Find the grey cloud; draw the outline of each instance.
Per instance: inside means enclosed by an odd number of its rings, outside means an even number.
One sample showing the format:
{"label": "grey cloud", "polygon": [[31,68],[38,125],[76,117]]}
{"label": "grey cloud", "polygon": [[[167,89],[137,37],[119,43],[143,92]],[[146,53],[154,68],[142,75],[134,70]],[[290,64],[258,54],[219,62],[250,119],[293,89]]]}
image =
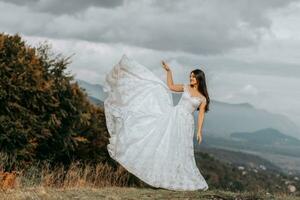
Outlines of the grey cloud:
{"label": "grey cloud", "polygon": [[151,5],[156,7],[166,12],[174,11],[177,12],[188,12],[191,8],[200,9],[200,10],[204,8],[207,9],[207,14],[212,13],[217,13],[221,16],[225,17],[221,19],[225,21],[227,17],[232,15],[235,17],[240,17],[241,20],[248,23],[253,27],[264,27],[270,25],[271,21],[266,17],[266,12],[270,10],[281,8],[287,5],[292,2],[297,2],[297,0],[288,0],[284,1],[280,0],[266,0],[262,1],[258,0],[208,0],[210,1],[202,0],[203,1],[195,0],[180,1],[168,0],[161,1],[159,0],[152,0]]}
{"label": "grey cloud", "polygon": [[36,3],[40,0],[29,0],[25,1],[19,0],[0,0],[0,1],[14,4],[19,5],[23,5],[21,6],[26,5],[31,5],[32,3]]}
{"label": "grey cloud", "polygon": [[123,4],[123,0],[69,0],[30,0],[26,1],[18,0],[0,0],[1,1],[14,4],[23,6],[27,6],[31,9],[36,11],[49,13],[56,14],[75,14],[80,11],[86,10],[87,8],[94,7],[113,8],[119,6]]}
{"label": "grey cloud", "polygon": [[108,42],[113,43],[118,42],[157,50],[168,51],[180,51],[198,54],[214,54],[223,53],[235,48],[241,48],[255,45],[259,43],[262,35],[270,27],[271,22],[266,15],[267,10],[281,7],[287,5],[290,1],[266,1],[261,5],[260,1],[220,1],[215,0],[207,1],[160,1],[156,3],[151,2],[147,4],[144,0],[141,3],[130,1],[126,7],[111,13],[111,18],[95,14],[96,18],[100,19],[105,28],[97,26],[84,36],[80,35],[80,39],[103,42]]}
{"label": "grey cloud", "polygon": [[[48,21],[48,17],[35,18],[35,27],[26,33],[27,27],[34,26],[26,22],[21,20],[15,24],[4,22],[10,24],[10,32],[18,31],[29,35],[65,39],[74,39],[105,43],[119,43],[151,49],[164,51],[183,52],[206,55],[211,54],[222,54],[238,48],[245,48],[259,44],[262,36],[270,28],[271,22],[266,14],[270,10],[286,6],[290,1],[268,0],[270,1],[236,0],[212,0],[208,1],[202,0],[174,1],[125,1],[124,5],[120,1],[71,1],[45,0],[39,0],[34,9],[47,12],[68,13],[77,11],[89,7],[93,7],[94,9],[87,10],[78,17],[70,15],[57,16]],[[110,9],[104,9],[96,8],[98,6],[114,6],[122,4],[123,5]],[[43,24],[39,27],[38,28],[38,24]]]}

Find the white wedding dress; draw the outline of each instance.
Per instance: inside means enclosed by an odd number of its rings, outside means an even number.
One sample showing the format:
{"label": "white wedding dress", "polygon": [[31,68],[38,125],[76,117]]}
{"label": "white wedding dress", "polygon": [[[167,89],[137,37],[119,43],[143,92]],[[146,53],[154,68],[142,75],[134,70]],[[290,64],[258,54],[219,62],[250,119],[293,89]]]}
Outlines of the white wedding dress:
{"label": "white wedding dress", "polygon": [[104,106],[107,126],[110,136],[109,143],[107,147],[110,156],[130,172],[145,182],[153,186],[173,190],[183,191],[190,190],[208,190],[208,185],[196,165],[194,154],[193,143],[194,130],[195,126],[193,113],[200,103],[205,101],[205,98],[195,97],[191,96],[185,83],[185,88],[181,98],[178,104],[174,106],[170,90],[165,83],[156,76],[151,70],[132,59],[130,59],[124,54],[121,59],[106,75],[104,85],[104,90],[108,95],[104,102]]}

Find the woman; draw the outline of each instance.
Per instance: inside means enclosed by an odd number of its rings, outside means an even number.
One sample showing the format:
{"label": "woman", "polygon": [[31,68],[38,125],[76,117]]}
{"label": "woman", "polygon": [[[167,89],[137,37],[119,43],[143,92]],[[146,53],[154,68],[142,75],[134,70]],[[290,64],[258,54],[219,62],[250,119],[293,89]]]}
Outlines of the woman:
{"label": "woman", "polygon": [[[204,113],[208,111],[209,98],[206,88],[204,73],[200,70],[193,70],[190,77],[190,84],[174,84],[172,78],[171,70],[168,65],[162,62],[163,66],[167,73],[167,85],[162,81],[146,67],[131,59],[124,54],[119,62],[106,75],[104,85],[104,91],[108,93],[108,97],[105,99],[104,104],[107,128],[110,135],[109,143],[107,147],[110,156],[117,161],[125,168],[143,181],[154,187],[180,191],[195,190],[208,190],[208,185],[196,165],[193,146],[194,126],[194,111],[199,108],[197,139],[200,144],[202,137],[202,124],[204,117]],[[179,92],[183,92],[182,96],[178,104],[174,106],[172,96],[170,90]]]}
{"label": "woman", "polygon": [[[202,126],[204,118],[204,113],[209,111],[209,96],[207,90],[205,75],[203,71],[199,69],[196,69],[191,72],[190,77],[190,84],[185,86],[189,89],[186,89],[187,93],[191,95],[193,97],[198,97],[203,99],[205,101],[197,108],[198,112],[200,110],[198,113],[198,120],[197,139],[200,144],[202,140]],[[168,65],[163,61],[162,62],[163,66],[167,72],[167,83],[170,90],[178,92],[184,92],[184,89],[185,85],[183,84],[174,84],[173,81],[172,77],[172,73]],[[192,92],[189,92],[191,88]]]}

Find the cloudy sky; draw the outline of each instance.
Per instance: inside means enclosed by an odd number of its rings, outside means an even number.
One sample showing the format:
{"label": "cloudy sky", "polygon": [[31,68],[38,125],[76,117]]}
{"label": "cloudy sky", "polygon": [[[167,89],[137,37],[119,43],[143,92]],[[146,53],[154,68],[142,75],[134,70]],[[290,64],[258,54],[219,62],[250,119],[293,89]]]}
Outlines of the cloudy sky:
{"label": "cloudy sky", "polygon": [[162,79],[166,78],[160,64],[161,59],[166,60],[172,68],[175,82],[188,82],[189,72],[195,68],[200,68],[205,71],[209,92],[211,99],[231,103],[238,103],[247,102],[256,107],[287,116],[296,123],[300,125],[300,58],[299,54],[300,46],[300,0],[188,0],[184,1],[168,0],[76,0],[0,0],[0,31],[11,34],[18,33],[24,37],[29,44],[36,45],[40,42],[47,41],[52,45],[54,51],[68,56],[72,55],[72,63],[69,68],[76,77],[94,83],[102,84],[106,72],[116,64],[124,53],[148,67]]}

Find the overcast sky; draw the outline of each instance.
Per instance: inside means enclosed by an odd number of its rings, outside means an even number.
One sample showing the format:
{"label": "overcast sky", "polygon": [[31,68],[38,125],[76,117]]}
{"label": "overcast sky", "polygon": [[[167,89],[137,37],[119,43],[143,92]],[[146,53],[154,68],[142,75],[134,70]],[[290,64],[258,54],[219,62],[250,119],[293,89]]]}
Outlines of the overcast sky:
{"label": "overcast sky", "polygon": [[231,103],[238,103],[247,102],[256,107],[287,116],[296,123],[300,125],[300,7],[300,0],[188,0],[184,1],[174,0],[130,0],[126,1],[116,0],[63,0],[0,0],[0,31],[13,34],[18,33],[24,37],[29,44],[36,45],[42,41],[47,41],[52,44],[54,51],[68,56],[73,54],[72,63],[69,68],[76,77],[94,83],[102,84],[106,73],[116,64],[124,53],[154,71],[161,79],[165,80],[165,74],[160,64],[161,59],[166,60],[172,68],[175,82],[188,82],[189,73],[192,69],[199,68],[205,71],[211,99]]}

